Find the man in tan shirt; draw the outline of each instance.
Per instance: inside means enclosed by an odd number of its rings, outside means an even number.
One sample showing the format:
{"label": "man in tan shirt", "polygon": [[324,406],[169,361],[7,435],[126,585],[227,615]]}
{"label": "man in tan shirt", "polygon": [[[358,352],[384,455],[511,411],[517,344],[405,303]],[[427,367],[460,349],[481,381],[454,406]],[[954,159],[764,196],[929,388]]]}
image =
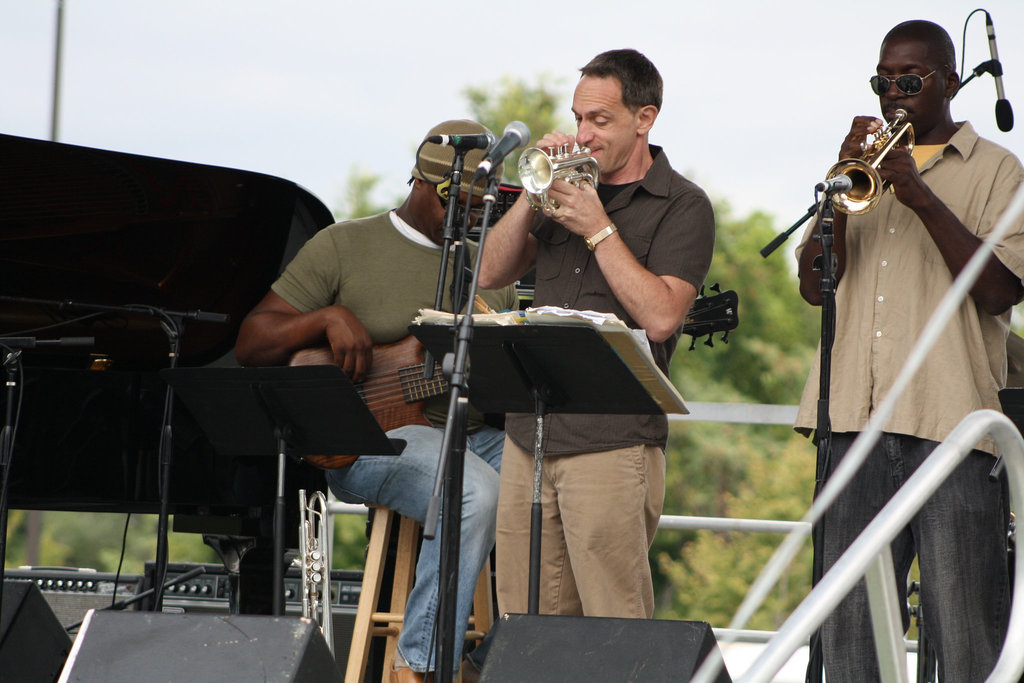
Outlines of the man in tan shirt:
{"label": "man in tan shirt", "polygon": [[[876,75],[870,80],[886,120],[899,108],[906,110],[917,140],[913,155],[900,148],[888,154],[878,170],[891,185],[872,212],[851,217],[837,212],[834,223],[836,270],[836,333],[831,366],[830,411],[833,439],[824,475],[830,475],[888,391],[942,296],[993,227],[1024,179],[1021,164],[1010,152],[978,136],[969,122],[953,122],[949,103],[959,86],[953,44],[944,29],[930,22],[909,21],[892,28],[883,41]],[[1016,224],[1003,239],[940,340],[903,395],[867,461],[822,520],[822,556],[826,571],[935,447],[969,413],[982,408],[999,410],[998,391],[1005,383],[1010,309],[1024,294],[1024,225]],[[976,448],[891,546],[901,604],[906,605],[906,579],[915,554],[920,560],[923,611],[944,680],[982,680],[993,667],[1003,642],[1008,611],[1008,582],[1005,546],[1008,509],[1003,486],[988,479],[994,463],[992,441],[984,440]],[[823,626],[822,641],[827,680],[864,682],[879,679],[864,583],[860,583]],[[798,250],[801,295],[812,305],[821,305],[819,257],[821,250],[816,227],[811,227]],[[795,428],[806,433],[815,428],[820,368],[816,359],[805,389]],[[861,156],[860,143],[884,124],[873,116],[857,116],[840,149],[840,159]]]}

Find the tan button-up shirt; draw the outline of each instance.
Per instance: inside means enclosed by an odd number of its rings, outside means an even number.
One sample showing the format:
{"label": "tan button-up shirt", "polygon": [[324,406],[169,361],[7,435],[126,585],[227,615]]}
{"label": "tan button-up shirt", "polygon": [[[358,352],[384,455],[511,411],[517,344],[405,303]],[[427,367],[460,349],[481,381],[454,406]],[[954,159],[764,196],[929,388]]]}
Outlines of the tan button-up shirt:
{"label": "tan button-up shirt", "polygon": [[[955,279],[918,216],[887,191],[875,209],[866,215],[848,216],[846,234],[846,270],[836,289],[836,337],[833,349],[830,404],[831,427],[834,432],[859,432],[887,394],[933,312]],[[1006,342],[1010,321],[1010,311],[995,317],[984,312],[968,296],[901,397],[884,430],[941,442],[968,413],[981,409],[1000,409],[997,393],[1006,380]],[[1021,162],[1008,151],[978,136],[972,126],[965,121],[943,149],[925,162],[920,170],[923,179],[971,232],[985,239],[1024,180]],[[1024,277],[1024,221],[1019,220],[994,249],[996,257],[1018,277]],[[802,432],[816,427],[820,348],[805,387],[795,427]],[[992,453],[994,446],[988,438],[977,447]],[[806,232],[797,257],[814,230],[813,226]]]}

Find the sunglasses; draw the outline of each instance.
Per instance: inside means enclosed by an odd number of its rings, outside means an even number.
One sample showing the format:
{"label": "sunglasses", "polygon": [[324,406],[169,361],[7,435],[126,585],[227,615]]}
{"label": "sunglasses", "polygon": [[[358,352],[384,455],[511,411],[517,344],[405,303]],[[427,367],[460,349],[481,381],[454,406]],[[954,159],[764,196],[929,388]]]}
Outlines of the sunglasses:
{"label": "sunglasses", "polygon": [[935,73],[935,69],[932,72],[924,76],[920,76],[915,74],[907,74],[891,76],[874,75],[869,80],[870,85],[874,93],[880,96],[887,92],[891,83],[894,82],[898,90],[906,95],[915,95],[921,92],[923,88],[923,81]]}
{"label": "sunglasses", "polygon": [[[446,180],[435,186],[439,200],[443,208],[447,209],[449,199],[450,179]],[[478,205],[471,205],[469,211],[469,226],[474,227],[479,221],[485,208],[483,202]],[[463,225],[465,222],[465,208],[462,201],[456,202],[454,220],[456,225]]]}

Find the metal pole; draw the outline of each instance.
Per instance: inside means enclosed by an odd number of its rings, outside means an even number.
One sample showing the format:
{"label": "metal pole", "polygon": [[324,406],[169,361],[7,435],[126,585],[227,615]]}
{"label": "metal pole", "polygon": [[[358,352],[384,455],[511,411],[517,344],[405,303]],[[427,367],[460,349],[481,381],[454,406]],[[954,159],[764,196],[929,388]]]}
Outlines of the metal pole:
{"label": "metal pole", "polygon": [[64,0],[56,0],[57,9],[56,32],[53,87],[50,140],[57,141],[58,137],[60,102],[61,77],[63,31],[63,20]]}

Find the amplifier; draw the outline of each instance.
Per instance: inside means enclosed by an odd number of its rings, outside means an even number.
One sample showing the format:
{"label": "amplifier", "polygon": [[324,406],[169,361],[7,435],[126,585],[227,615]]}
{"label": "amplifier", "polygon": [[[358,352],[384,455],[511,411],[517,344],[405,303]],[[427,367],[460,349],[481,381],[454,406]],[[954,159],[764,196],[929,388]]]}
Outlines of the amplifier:
{"label": "amplifier", "polygon": [[[222,564],[169,563],[165,580],[171,580],[199,566],[204,567],[204,573],[165,589],[163,600],[163,611],[178,613],[206,613],[229,614],[231,589],[227,570]],[[340,669],[344,672],[350,646],[362,581],[363,571],[331,570],[331,611],[335,658]],[[300,570],[296,567],[289,567],[284,578],[285,616],[298,616],[302,614]],[[146,575],[151,577],[153,568],[152,563],[146,563]]]}
{"label": "amplifier", "polygon": [[[7,579],[32,581],[36,584],[60,623],[65,628],[83,620],[87,610],[109,607],[112,603],[132,598],[142,590],[143,579],[141,575],[123,574],[118,577],[114,574],[87,569],[43,567],[22,567],[17,569],[6,569],[4,574]],[[138,605],[132,605],[124,609],[135,610]]]}

